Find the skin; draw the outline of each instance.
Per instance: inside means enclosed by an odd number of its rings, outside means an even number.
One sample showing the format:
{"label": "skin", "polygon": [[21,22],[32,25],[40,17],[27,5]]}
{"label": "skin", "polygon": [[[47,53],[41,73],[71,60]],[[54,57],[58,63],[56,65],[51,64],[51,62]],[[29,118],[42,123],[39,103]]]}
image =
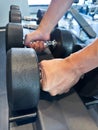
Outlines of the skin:
{"label": "skin", "polygon": [[64,12],[65,14],[71,5],[73,1],[74,0],[52,0],[47,11],[44,16],[43,19],[42,19],[40,24],[37,30],[26,35],[25,40],[25,45],[31,44],[30,43],[30,42],[38,40],[36,41],[45,41],[50,39],[50,34],[53,29],[57,23],[64,14]]}
{"label": "skin", "polygon": [[[42,60],[39,64],[40,70],[41,68],[42,77],[41,81],[42,87],[43,90],[49,92],[51,95],[56,96],[54,95],[65,93],[69,91],[71,87],[72,87],[78,82],[82,75],[97,67],[98,67],[98,39],[95,40],[95,41],[88,46],[83,49],[82,50],[72,54],[68,57],[64,59]],[[42,51],[45,48],[43,44],[46,40],[49,40],[51,31],[55,26],[60,18],[61,18],[71,5],[72,4],[72,0],[52,0],[50,5],[39,26],[37,30],[26,35],[25,40],[25,45],[29,46],[29,47],[33,48],[38,51]],[[32,42],[34,43],[31,43]]]}
{"label": "skin", "polygon": [[50,94],[54,96],[55,95],[65,93],[69,91],[71,87],[72,87],[78,82],[82,75],[83,75],[93,69],[97,67],[98,67],[98,39],[95,40],[95,41],[88,46],[83,49],[82,50],[72,54],[68,57],[64,59],[60,59],[48,60],[47,61],[45,60],[40,63],[40,67],[42,72],[42,78],[41,82],[42,84],[42,88],[44,91],[48,91]]}

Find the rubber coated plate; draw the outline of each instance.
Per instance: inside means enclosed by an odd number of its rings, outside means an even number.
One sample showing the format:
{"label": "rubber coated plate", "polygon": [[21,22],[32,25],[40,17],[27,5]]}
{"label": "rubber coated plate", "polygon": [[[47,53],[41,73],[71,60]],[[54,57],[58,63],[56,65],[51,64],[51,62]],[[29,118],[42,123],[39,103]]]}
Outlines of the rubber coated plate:
{"label": "rubber coated plate", "polygon": [[9,13],[9,22],[16,23],[21,23],[21,12],[18,10],[10,10]]}
{"label": "rubber coated plate", "polygon": [[20,10],[19,6],[17,5],[11,5],[10,8],[10,10]]}
{"label": "rubber coated plate", "polygon": [[40,9],[37,11],[37,18],[42,19],[42,18],[46,12],[46,10]]}
{"label": "rubber coated plate", "polygon": [[8,25],[7,23],[6,30],[6,50],[8,50],[13,47],[13,48],[16,47],[23,47],[23,29],[21,24],[9,23]]}
{"label": "rubber coated plate", "polygon": [[7,56],[7,83],[8,93],[8,97],[10,108],[14,111],[26,110],[29,109],[36,108],[38,104],[39,99],[40,87],[39,88],[40,84],[39,82],[40,80],[39,75],[38,62],[36,54],[34,50],[29,48],[12,48],[12,49],[8,51]]}
{"label": "rubber coated plate", "polygon": [[54,48],[50,48],[51,51],[54,57],[59,58],[63,58],[69,55],[73,52],[73,47],[75,43],[74,44],[74,40],[73,36],[70,31],[64,29],[60,29],[58,28],[54,30],[51,34],[51,40],[56,40],[58,43],[56,47]]}
{"label": "rubber coated plate", "polygon": [[37,24],[39,25],[43,17],[46,12],[46,10],[40,9],[37,11],[37,19],[38,17]]}

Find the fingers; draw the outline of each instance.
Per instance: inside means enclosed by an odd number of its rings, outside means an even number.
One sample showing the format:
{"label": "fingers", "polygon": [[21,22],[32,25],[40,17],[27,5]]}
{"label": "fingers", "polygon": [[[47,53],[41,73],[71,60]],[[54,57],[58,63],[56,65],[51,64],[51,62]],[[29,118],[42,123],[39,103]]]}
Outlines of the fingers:
{"label": "fingers", "polygon": [[62,87],[64,86],[59,87],[55,87],[51,89],[52,88],[46,88],[48,87],[44,85],[46,85],[45,81],[44,83],[42,79],[40,80],[42,87],[43,91],[49,92],[50,94],[50,95],[54,96],[64,94],[62,93],[66,93],[70,91],[70,88],[67,88],[67,86]]}
{"label": "fingers", "polygon": [[[46,86],[46,82],[43,82],[42,78],[40,81],[40,82],[42,86],[43,91],[49,92],[50,94],[50,95],[54,96],[64,94],[62,93],[66,93],[70,91],[70,89],[66,87],[67,86],[62,87],[62,86],[57,88],[57,87],[50,89],[52,88],[47,88]],[[62,89],[63,87],[64,89]]]}
{"label": "fingers", "polygon": [[35,51],[40,52],[44,50],[45,49],[44,42],[42,41],[38,41],[34,42],[30,42],[32,43],[26,45],[27,47],[35,49]]}
{"label": "fingers", "polygon": [[42,41],[38,41],[34,42],[30,44],[31,48],[34,48],[35,50],[40,52],[44,50],[45,49],[44,44],[44,42]]}
{"label": "fingers", "polygon": [[[48,60],[48,61],[45,60],[41,62],[40,61],[39,65],[41,72],[41,81],[40,79],[41,86],[43,90],[44,91],[48,92],[53,96],[57,95],[57,94],[61,95],[60,94],[66,93],[70,90],[69,86],[65,84],[66,83],[62,81],[60,82],[59,83],[60,77],[59,76],[60,72],[57,77],[55,74],[57,73],[50,73],[55,70],[55,68],[53,69],[52,70],[54,62],[51,66],[52,60]],[[62,78],[61,78],[62,80],[64,79]],[[52,69],[51,67],[52,65]],[[59,68],[59,65],[58,66]],[[65,76],[65,73],[64,74]]]}
{"label": "fingers", "polygon": [[70,89],[62,90],[56,89],[51,90],[49,91],[50,95],[54,96],[63,94],[64,93],[68,93]]}
{"label": "fingers", "polygon": [[25,45],[29,45],[32,40],[32,35],[30,34],[26,34],[28,35],[25,35],[24,43]]}
{"label": "fingers", "polygon": [[80,77],[80,75],[76,74],[76,71],[75,71],[70,63],[67,58],[65,59],[59,59],[45,60],[41,61],[39,65],[40,65],[42,77],[41,81],[40,81],[42,85],[41,85],[43,90],[48,92],[53,96],[57,95],[58,94],[67,93],[70,89],[72,87],[79,81]]}

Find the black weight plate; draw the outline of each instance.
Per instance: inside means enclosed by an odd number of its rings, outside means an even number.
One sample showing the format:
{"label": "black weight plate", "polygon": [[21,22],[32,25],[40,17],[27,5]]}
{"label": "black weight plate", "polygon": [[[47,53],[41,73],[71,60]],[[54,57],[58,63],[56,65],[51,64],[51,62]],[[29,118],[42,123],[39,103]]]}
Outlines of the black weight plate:
{"label": "black weight plate", "polygon": [[37,12],[37,17],[38,19],[42,19],[42,18],[46,12],[47,11],[43,9],[39,9]]}
{"label": "black weight plate", "polygon": [[73,47],[75,43],[74,41],[75,41],[73,36],[71,32],[67,30],[58,28],[56,28],[51,34],[51,40],[56,40],[58,43],[56,47],[54,48],[50,47],[50,49],[52,53],[55,58],[63,58],[69,55],[73,52]]}
{"label": "black weight plate", "polygon": [[22,20],[21,16],[21,12],[18,10],[10,10],[9,13],[9,22],[16,23],[21,23],[21,18]]}
{"label": "black weight plate", "polygon": [[13,47],[13,48],[16,47],[23,47],[23,29],[21,24],[9,23],[8,25],[7,23],[6,30],[6,50],[8,50]]}
{"label": "black weight plate", "polygon": [[47,11],[43,9],[39,9],[37,12],[37,19],[38,17],[37,24],[39,25],[43,17],[46,12]]}
{"label": "black weight plate", "polygon": [[36,54],[34,50],[29,48],[12,48],[12,49],[8,51],[7,56],[7,81],[8,97],[10,108],[14,111],[26,110],[29,109],[36,108],[38,104],[39,99],[40,87],[39,88],[40,84],[39,82],[40,80],[38,65],[38,62]]}
{"label": "black weight plate", "polygon": [[79,95],[81,95],[83,97],[93,97],[98,95],[98,68],[95,69],[85,74],[84,78],[81,80],[76,89],[78,90]]}
{"label": "black weight plate", "polygon": [[11,5],[10,8],[10,10],[20,10],[20,7],[17,5]]}

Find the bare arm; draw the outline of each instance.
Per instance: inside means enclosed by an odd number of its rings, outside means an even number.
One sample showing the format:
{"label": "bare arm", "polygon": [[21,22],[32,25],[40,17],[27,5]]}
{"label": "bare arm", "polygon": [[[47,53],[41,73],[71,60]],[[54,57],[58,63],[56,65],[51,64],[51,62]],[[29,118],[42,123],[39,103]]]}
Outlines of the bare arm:
{"label": "bare arm", "polygon": [[78,70],[83,74],[88,72],[97,67],[98,67],[98,38],[96,39],[89,45],[83,49],[71,55],[70,56],[70,57],[72,64],[76,66],[77,70]]}
{"label": "bare arm", "polygon": [[52,30],[57,23],[64,14],[64,12],[65,14],[71,5],[73,1],[74,0],[52,0],[48,9],[42,20],[40,26],[39,24],[39,28],[44,34],[48,34],[49,35]]}
{"label": "bare arm", "polygon": [[42,72],[42,77],[41,84],[42,82],[42,87],[44,91],[48,91],[51,95],[55,95],[60,94],[66,92],[68,92],[70,89],[72,87],[77,83],[82,75],[90,71],[91,70],[96,69],[94,68],[98,67],[98,39],[95,40],[95,41],[88,46],[81,50],[77,52],[72,54],[68,57],[64,59],[57,59],[49,60],[45,61],[45,60],[40,63],[40,65]]}
{"label": "bare arm", "polygon": [[74,0],[52,0],[49,6],[47,11],[44,16],[37,30],[31,33],[27,34],[25,40],[25,44],[27,44],[31,42],[31,41],[38,40],[48,40],[50,37],[50,33],[54,27],[60,19],[67,11],[71,5],[73,1]]}

